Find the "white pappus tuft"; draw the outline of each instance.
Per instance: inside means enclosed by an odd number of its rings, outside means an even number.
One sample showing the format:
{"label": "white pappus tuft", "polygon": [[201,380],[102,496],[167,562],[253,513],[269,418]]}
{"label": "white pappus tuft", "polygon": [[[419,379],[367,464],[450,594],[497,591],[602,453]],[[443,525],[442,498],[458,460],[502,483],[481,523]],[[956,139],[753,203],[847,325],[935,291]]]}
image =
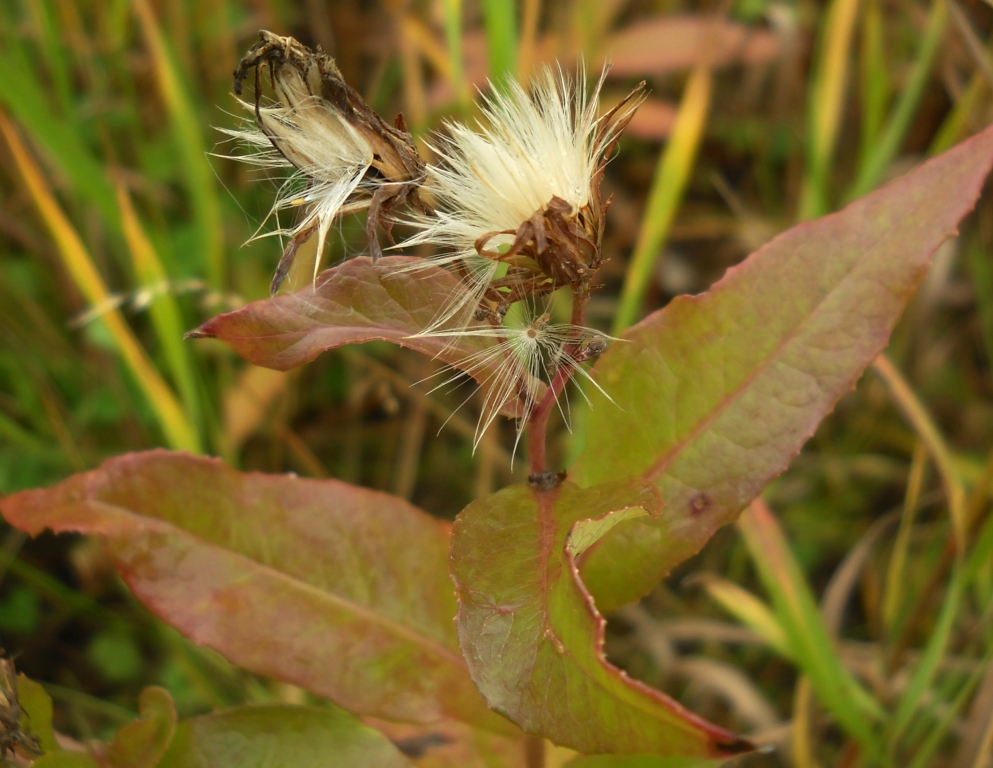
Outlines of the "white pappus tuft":
{"label": "white pappus tuft", "polygon": [[310,96],[291,107],[275,106],[257,107],[239,100],[248,111],[258,115],[256,123],[265,125],[269,132],[265,133],[250,124],[242,130],[220,129],[239,143],[248,152],[230,157],[262,168],[292,171],[280,187],[269,216],[285,211],[302,212],[294,226],[279,228],[254,237],[283,236],[295,239],[303,235],[317,234],[317,254],[321,255],[330,229],[338,215],[368,207],[370,198],[369,194],[355,195],[373,160],[373,148],[367,140],[322,99]]}
{"label": "white pappus tuft", "polygon": [[485,96],[478,132],[456,122],[446,122],[447,133],[431,146],[442,162],[428,166],[425,189],[433,199],[434,212],[414,215],[404,221],[420,231],[395,247],[404,248],[430,243],[444,249],[429,262],[454,267],[462,273],[464,290],[447,303],[423,333],[433,333],[444,326],[463,327],[469,323],[484,295],[498,274],[501,264],[493,255],[508,251],[517,239],[519,257],[506,259],[507,264],[526,264],[537,272],[549,273],[519,246],[526,237],[532,237],[532,252],[544,249],[545,233],[524,236],[522,227],[554,206],[574,220],[585,210],[582,226],[595,229],[590,239],[599,240],[599,179],[607,151],[637,104],[628,104],[624,112],[598,117],[598,100],[603,74],[589,95],[583,69],[575,80],[547,67],[538,74],[529,92],[514,82]]}

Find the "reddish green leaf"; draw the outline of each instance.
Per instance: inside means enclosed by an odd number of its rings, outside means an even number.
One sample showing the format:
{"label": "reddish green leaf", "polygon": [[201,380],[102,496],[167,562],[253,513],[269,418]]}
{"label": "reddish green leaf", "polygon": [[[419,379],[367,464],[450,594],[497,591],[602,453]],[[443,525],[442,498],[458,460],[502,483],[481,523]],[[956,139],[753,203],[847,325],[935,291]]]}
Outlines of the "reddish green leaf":
{"label": "reddish green leaf", "polygon": [[109,764],[114,768],[154,768],[162,757],[170,743],[176,730],[176,711],[172,698],[165,689],[157,687],[148,687],[143,690],[139,699],[139,708],[140,718],[124,726],[118,731],[108,749]]}
{"label": "reddish green leaf", "polygon": [[396,497],[335,481],[237,472],[217,461],[162,450],[113,458],[97,470],[76,476],[50,489],[22,492],[0,501],[0,508],[11,524],[34,535],[46,528],[101,535],[125,580],[143,602],[180,631],[246,669],[291,682],[328,697],[353,712],[425,724],[446,716],[498,730],[512,727],[489,710],[473,686],[460,653],[452,621],[456,606],[446,568],[449,527]]}
{"label": "reddish green leaf", "polygon": [[472,677],[492,707],[518,723],[523,729],[583,753],[638,753],[716,757],[745,751],[751,746],[725,730],[701,720],[661,693],[632,680],[606,661],[603,652],[604,623],[578,577],[574,558],[619,520],[659,513],[659,489],[638,477],[583,490],[567,482],[553,492],[537,493],[525,486],[514,486],[470,504],[456,519],[452,542],[452,572],[459,600],[457,622],[459,637]]}
{"label": "reddish green leaf", "polygon": [[239,708],[210,714],[181,722],[169,749],[158,768],[328,768],[410,768],[410,764],[387,738],[344,711],[285,705],[267,705]]}
{"label": "reddish green leaf", "polygon": [[[485,365],[476,354],[493,346],[494,339],[480,336],[446,337],[413,337],[431,323],[459,286],[454,274],[438,267],[419,268],[416,272],[404,272],[403,268],[424,260],[397,255],[380,259],[374,266],[368,257],[352,258],[320,274],[315,285],[297,292],[256,301],[236,311],[216,316],[188,334],[192,338],[215,337],[229,345],[243,358],[254,365],[285,371],[311,362],[322,353],[341,346],[379,340],[392,342],[428,355],[455,368],[468,370],[483,387],[492,385],[498,357]],[[517,415],[515,402],[505,405],[506,414]]]}
{"label": "reddish green leaf", "polygon": [[238,310],[212,318],[190,333],[192,337],[216,337],[226,343],[252,364],[285,371],[312,361],[323,352],[343,345],[378,340],[391,341],[453,363],[481,345],[486,339],[467,338],[464,348],[449,348],[444,356],[447,338],[410,338],[428,325],[456,289],[458,281],[452,273],[437,267],[410,272],[401,270],[421,260],[411,257],[395,256],[380,259],[374,266],[368,256],[347,260],[319,275],[316,284],[297,292],[256,301]]}
{"label": "reddish green leaf", "polygon": [[886,344],[894,324],[936,250],[975,203],[993,159],[993,130],[988,130],[834,215],[796,226],[760,249],[703,295],[679,298],[624,334],[629,343],[613,345],[597,364],[598,382],[617,405],[594,391],[586,451],[572,475],[584,486],[631,475],[641,475],[659,484],[666,508],[657,520],[637,520],[619,527],[590,552],[583,566],[584,578],[602,611],[611,609],[644,595],[676,564],[697,551],[717,528],[733,520],[770,480],[783,471],[827,413]]}

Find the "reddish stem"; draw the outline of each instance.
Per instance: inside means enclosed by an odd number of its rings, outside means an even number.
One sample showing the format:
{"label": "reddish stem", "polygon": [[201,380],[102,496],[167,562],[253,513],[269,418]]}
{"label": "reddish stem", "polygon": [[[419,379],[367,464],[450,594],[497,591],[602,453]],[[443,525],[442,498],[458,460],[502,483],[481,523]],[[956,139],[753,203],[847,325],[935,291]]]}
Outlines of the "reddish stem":
{"label": "reddish stem", "polygon": [[[529,471],[533,476],[547,471],[547,455],[546,450],[548,421],[557,399],[573,375],[575,366],[567,362],[558,369],[541,400],[535,407],[528,425],[528,443]],[[581,328],[584,324],[585,310],[588,294],[579,295],[574,293],[573,299],[571,325]],[[576,345],[569,345],[566,349],[565,359],[570,359]],[[573,334],[580,333],[574,329]]]}
{"label": "reddish stem", "polygon": [[528,736],[524,744],[526,768],[545,768],[545,743],[543,738],[539,736]]}

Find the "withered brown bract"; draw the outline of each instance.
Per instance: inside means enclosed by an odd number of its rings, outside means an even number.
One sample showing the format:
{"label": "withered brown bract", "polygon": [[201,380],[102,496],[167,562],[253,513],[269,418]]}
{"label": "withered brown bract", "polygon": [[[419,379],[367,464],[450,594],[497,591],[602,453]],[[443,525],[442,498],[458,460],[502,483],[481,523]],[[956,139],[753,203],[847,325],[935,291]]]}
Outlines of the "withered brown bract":
{"label": "withered brown bract", "polygon": [[[286,160],[307,176],[311,176],[317,159],[308,153],[318,142],[344,136],[368,146],[368,165],[363,184],[355,189],[356,197],[340,209],[341,213],[368,208],[366,231],[373,261],[382,255],[377,236],[377,226],[392,240],[392,209],[403,203],[409,203],[423,211],[427,210],[417,191],[425,176],[425,167],[406,128],[402,114],[390,125],[368,106],[357,92],[344,81],[333,59],[319,48],[312,50],[291,37],[285,37],[263,30],[258,41],[243,58],[234,74],[234,92],[239,95],[249,70],[255,69],[255,114],[257,126]],[[296,252],[318,229],[316,216],[312,223],[296,232],[286,247],[271,286],[274,294],[291,267]],[[269,70],[271,85],[283,113],[279,114],[263,105],[263,70],[267,66]],[[310,127],[322,135],[301,136],[301,122],[293,119],[305,113]]]}
{"label": "withered brown bract", "polygon": [[42,750],[37,737],[22,730],[20,725],[22,712],[17,691],[16,671],[12,660],[3,656],[3,650],[0,648],[0,760],[19,748],[25,753],[31,756],[41,756]]}

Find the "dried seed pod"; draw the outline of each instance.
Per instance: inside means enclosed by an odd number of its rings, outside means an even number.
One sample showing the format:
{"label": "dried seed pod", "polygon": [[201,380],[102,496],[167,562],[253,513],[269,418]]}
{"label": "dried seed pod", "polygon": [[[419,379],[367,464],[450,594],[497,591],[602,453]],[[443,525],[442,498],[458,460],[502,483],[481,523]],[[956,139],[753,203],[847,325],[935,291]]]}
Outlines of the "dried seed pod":
{"label": "dried seed pod", "polygon": [[[314,235],[318,235],[318,259],[332,221],[342,213],[369,208],[366,229],[373,260],[382,255],[377,236],[377,226],[391,239],[393,208],[406,202],[427,213],[417,191],[425,175],[425,167],[406,128],[402,115],[398,115],[393,125],[386,123],[343,78],[333,59],[318,48],[314,51],[290,37],[283,37],[264,30],[234,72],[234,90],[239,96],[250,69],[255,71],[254,111],[257,128],[284,160],[297,169],[309,182],[305,193],[289,195],[277,202],[277,207],[307,206],[304,220],[293,229],[271,287],[274,294],[285,277],[300,246]],[[275,103],[263,104],[264,69],[268,70]],[[247,132],[228,132],[259,148],[261,137]],[[264,157],[253,161],[263,165],[281,164]]]}
{"label": "dried seed pod", "polygon": [[21,708],[18,695],[16,673],[12,660],[3,656],[3,650],[0,648],[0,761],[19,748],[28,755],[36,757],[43,753],[37,737],[21,729]]}

